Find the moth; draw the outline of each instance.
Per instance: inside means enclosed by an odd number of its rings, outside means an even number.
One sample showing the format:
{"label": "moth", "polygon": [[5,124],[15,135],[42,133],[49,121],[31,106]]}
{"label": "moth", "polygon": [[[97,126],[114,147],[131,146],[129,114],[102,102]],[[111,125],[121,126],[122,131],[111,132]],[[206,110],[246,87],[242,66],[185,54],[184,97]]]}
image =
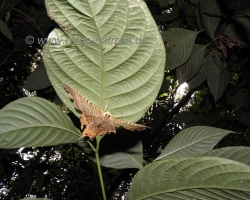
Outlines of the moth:
{"label": "moth", "polygon": [[[151,127],[138,124],[136,124],[121,120],[113,118],[112,118],[110,113],[108,112],[102,112],[102,110],[96,106],[87,99],[76,90],[70,86],[64,83],[64,87],[69,94],[69,96],[73,101],[74,99],[74,107],[82,113],[80,116],[81,128],[83,131],[81,137],[81,138],[84,137],[88,136],[91,140],[95,138],[95,137],[99,135],[103,135],[111,133],[116,133],[116,128],[121,127],[122,127],[128,130],[133,131],[137,130],[139,131],[144,130]],[[83,127],[85,127],[84,131]]]}

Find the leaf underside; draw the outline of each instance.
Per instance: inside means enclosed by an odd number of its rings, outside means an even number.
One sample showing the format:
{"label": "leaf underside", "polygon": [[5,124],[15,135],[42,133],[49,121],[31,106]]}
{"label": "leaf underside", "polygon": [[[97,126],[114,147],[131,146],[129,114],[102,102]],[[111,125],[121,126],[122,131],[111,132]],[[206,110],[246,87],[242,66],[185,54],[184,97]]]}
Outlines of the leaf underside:
{"label": "leaf underside", "polygon": [[164,150],[161,153],[156,160],[164,160],[172,158],[178,158],[191,156],[201,152],[212,150],[215,145],[224,137],[228,134],[233,132],[231,131],[212,127],[202,126],[193,126],[195,127],[188,128],[183,130],[171,140]]}
{"label": "leaf underside", "polygon": [[[113,117],[132,122],[138,121],[153,102],[156,97],[161,85],[163,79],[165,62],[165,49],[158,29],[150,13],[143,0],[135,1],[122,0],[78,1],[71,0],[65,1],[53,0],[55,1],[45,0],[48,15],[57,22],[61,29],[55,29],[50,33],[49,38],[52,42],[44,46],[44,62],[50,79],[57,93],[63,102],[78,116],[79,116],[63,87],[63,82],[74,88],[78,91],[91,102],[104,111],[106,107]],[[62,43],[52,41],[54,37],[62,39]],[[118,38],[120,43],[116,44]]]}
{"label": "leaf underside", "polygon": [[234,161],[222,158],[210,157],[198,157],[196,158],[192,158],[172,159],[165,161],[159,161],[151,163],[138,172],[134,178],[125,199],[127,200],[131,199],[135,200],[142,199],[198,199],[202,200],[209,199],[219,199],[217,200],[226,199],[250,199],[250,167],[244,164]]}
{"label": "leaf underside", "polygon": [[0,148],[15,148],[26,147],[49,146],[56,145],[66,143],[71,143],[76,142],[79,138],[79,131],[73,124],[69,117],[61,111],[61,109],[48,101],[38,97],[27,97],[15,101],[9,104],[3,108],[0,112]]}

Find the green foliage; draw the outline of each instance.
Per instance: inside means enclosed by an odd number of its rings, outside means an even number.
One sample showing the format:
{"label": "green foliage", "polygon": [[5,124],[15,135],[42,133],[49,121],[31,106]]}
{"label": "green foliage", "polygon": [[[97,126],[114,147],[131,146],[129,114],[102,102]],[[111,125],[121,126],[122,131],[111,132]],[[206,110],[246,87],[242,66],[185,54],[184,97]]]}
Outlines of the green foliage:
{"label": "green foliage", "polygon": [[211,127],[197,126],[198,127],[193,127],[185,129],[172,139],[156,160],[164,160],[168,159],[185,157],[192,156],[200,152],[202,152],[207,151],[211,149],[224,137],[232,131],[229,131],[216,128]]}
{"label": "green foliage", "polygon": [[[138,121],[144,114],[154,101],[158,93],[162,83],[164,67],[166,57],[162,40],[156,25],[145,5],[143,1],[132,3],[125,1],[105,1],[88,4],[87,1],[70,3],[61,3],[61,1],[54,1],[46,0],[46,6],[48,11],[48,15],[56,21],[62,30],[54,29],[49,35],[48,40],[52,41],[56,37],[62,39],[62,43],[53,42],[44,46],[44,55],[43,59],[50,79],[57,93],[64,103],[78,116],[79,116],[68,96],[68,94],[63,87],[63,83],[68,84],[85,96],[88,100],[92,102],[104,111],[106,106],[110,113],[117,118],[133,122]],[[145,43],[141,41],[140,38],[145,39]]]}
{"label": "green foliage", "polygon": [[140,170],[133,179],[130,189],[125,199],[176,199],[181,198],[185,199],[189,198],[210,199],[219,199],[224,198],[235,199],[235,195],[239,199],[249,198],[250,194],[249,186],[250,182],[250,177],[249,175],[250,167],[242,163],[249,163],[249,159],[245,157],[250,150],[250,147],[242,147],[224,148],[211,151],[218,141],[228,134],[230,131],[209,127],[196,126],[196,127],[188,128],[180,132],[165,148],[157,159]]}
{"label": "green foliage", "polygon": [[80,134],[67,115],[64,114],[58,107],[51,103],[41,98],[33,97],[27,97],[15,101],[9,104],[0,111],[0,124],[1,128],[0,135],[0,144],[1,148],[17,148],[26,147],[47,146],[56,145],[66,143],[71,143],[77,141]]}
{"label": "green foliage", "polygon": [[[193,0],[187,1],[145,0],[149,11],[143,1],[51,1],[35,0],[31,1],[9,0],[0,2],[1,29],[0,40],[1,49],[0,76],[0,104],[3,108],[0,112],[0,147],[5,148],[27,147],[23,149],[0,149],[0,170],[0,198],[4,199],[32,197],[54,199],[100,199],[102,195],[98,175],[100,168],[95,167],[97,149],[91,149],[87,140],[78,140],[80,132],[79,116],[61,83],[68,83],[103,110],[107,109],[114,117],[133,122],[139,119],[148,111],[141,121],[153,128],[150,134],[118,130],[116,135],[112,133],[102,138],[99,148],[100,165],[111,168],[102,168],[103,178],[107,195],[111,199],[121,199],[129,188],[126,199],[186,199],[190,198],[205,199],[248,199],[250,195],[249,186],[249,117],[250,74],[248,49],[250,44],[249,13],[250,5],[248,0],[217,1]],[[136,39],[141,37],[147,39],[144,43],[136,44],[100,42],[81,43],[84,39],[107,38],[111,37]],[[183,98],[177,99],[177,85],[186,82],[189,86]],[[35,42],[29,45],[24,42],[27,35],[33,36]],[[48,36],[49,42],[44,45],[37,40],[44,36]],[[167,53],[166,57],[158,29],[162,34]],[[43,98],[24,98],[14,101],[22,97],[36,95]],[[64,39],[64,43],[52,38]],[[136,174],[130,187],[131,177]],[[23,87],[29,90],[20,92]],[[48,9],[45,15],[45,3]],[[42,55],[46,71],[41,59]],[[97,144],[95,139],[91,145]],[[44,46],[43,53],[39,50]],[[57,106],[50,102],[61,104]]]}
{"label": "green foliage", "polygon": [[8,39],[13,40],[11,33],[7,25],[0,19],[0,30],[2,34],[8,38]]}
{"label": "green foliage", "polygon": [[211,156],[215,157],[226,158],[232,160],[234,160],[245,164],[249,166],[250,166],[250,162],[249,155],[250,148],[248,147],[244,147],[239,146],[235,147],[228,147],[220,148],[206,152],[204,153],[205,152],[196,155],[194,155],[199,157],[202,156]]}
{"label": "green foliage", "polygon": [[[177,76],[179,84],[181,84],[189,80],[196,74],[200,71],[201,65],[203,62],[204,57],[205,53],[206,46],[205,45],[201,45],[195,44],[193,48],[192,52],[190,56],[191,58],[181,66],[176,69],[177,73]],[[191,66],[193,67],[190,67]]]}
{"label": "green foliage", "polygon": [[250,167],[244,164],[223,158],[209,157],[199,157],[193,158],[169,159],[169,160],[153,162],[138,172],[133,181],[129,191],[125,199],[131,199],[135,200],[142,199],[186,199],[190,198],[207,199],[220,199],[224,198],[233,199],[248,199],[250,195],[249,185],[250,187]]}
{"label": "green foliage", "polygon": [[221,62],[218,56],[216,56],[214,60],[214,57],[210,57],[210,59],[208,59],[209,65],[207,62],[206,66],[207,78],[208,86],[210,89],[213,95],[216,102],[223,94],[226,88],[230,81],[230,75],[228,71],[227,70],[223,70],[223,67]]}
{"label": "green foliage", "polygon": [[197,15],[197,23],[200,28],[200,29],[204,28],[209,38],[211,38],[213,41],[215,38],[215,32],[220,21],[221,14],[221,10],[219,5],[216,0],[207,1],[205,0],[200,0],[199,5],[197,8],[198,11],[196,17]]}
{"label": "green foliage", "polygon": [[[165,32],[164,32],[162,36],[164,41],[167,42],[166,51],[167,55],[166,60],[166,67],[169,68],[174,68],[179,66],[186,62],[187,60],[190,56],[193,49],[194,43],[198,33],[193,31],[183,29],[173,28],[174,29],[170,29]],[[183,48],[183,46],[187,47],[188,48]]]}
{"label": "green foliage", "polygon": [[[101,142],[101,145],[99,150],[100,154],[100,162],[102,166],[118,169],[133,168],[139,168],[139,169],[143,167],[143,155],[142,157],[143,149],[142,144],[140,140],[141,134],[137,133],[136,135],[133,133],[129,133],[123,130],[119,130],[118,134],[112,134],[108,137],[104,137]],[[77,141],[77,146],[85,153],[89,156],[90,159],[96,162],[96,159],[94,153],[89,146],[84,140]]]}

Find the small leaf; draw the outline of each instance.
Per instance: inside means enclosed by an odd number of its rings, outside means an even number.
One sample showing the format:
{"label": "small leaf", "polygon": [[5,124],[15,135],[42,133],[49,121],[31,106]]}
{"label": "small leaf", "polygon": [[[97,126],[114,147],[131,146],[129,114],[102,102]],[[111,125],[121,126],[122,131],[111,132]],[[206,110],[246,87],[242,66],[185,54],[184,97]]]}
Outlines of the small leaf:
{"label": "small leaf", "polygon": [[201,157],[201,156],[204,157],[204,156],[215,157],[226,158],[232,160],[242,163],[246,164],[246,165],[250,166],[250,156],[249,158],[250,152],[250,147],[237,146],[235,147],[226,147],[212,150],[204,153],[200,153],[194,156]]}
{"label": "small leaf", "polygon": [[250,167],[244,164],[231,160],[222,158],[210,157],[197,157],[193,158],[172,159],[165,161],[158,161],[149,164],[138,172],[133,179],[129,191],[124,200],[153,199],[203,199],[201,200],[209,199],[213,200],[230,199],[250,199]]}
{"label": "small leaf", "polygon": [[23,87],[26,89],[31,90],[38,90],[46,88],[50,86],[51,86],[51,84],[48,77],[45,67],[43,63],[40,63],[37,67],[28,77]]}
{"label": "small leaf", "polygon": [[225,90],[231,79],[229,72],[227,70],[223,70],[223,64],[220,60],[218,56],[214,57],[211,57],[207,60],[205,64],[206,68],[207,78],[208,85],[211,92],[212,93],[215,100],[215,102],[222,96]]}
{"label": "small leaf", "polygon": [[[139,168],[139,169],[143,167],[143,151],[142,144],[140,140],[141,134],[144,134],[142,133],[133,133],[129,132],[129,133],[124,130],[119,130],[118,129],[117,134],[113,134],[107,135],[102,139],[99,150],[100,158],[101,165],[106,167],[118,169],[131,168]],[[95,163],[96,161],[94,154],[88,149],[90,148],[83,143],[82,144],[83,150]],[[89,154],[86,153],[88,152]]]}
{"label": "small leaf", "polygon": [[8,39],[13,40],[11,33],[8,27],[5,23],[5,22],[0,19],[0,30],[2,34],[8,38]]}
{"label": "small leaf", "polygon": [[184,111],[174,116],[170,121],[170,123],[176,123],[182,125],[180,124],[186,123],[197,120],[198,117],[193,113],[192,112]]}
{"label": "small leaf", "polygon": [[60,108],[53,104],[48,101],[38,97],[26,97],[15,101],[9,104],[3,108],[0,112],[0,148],[11,148],[30,147],[45,146],[49,146],[67,143],[72,143],[78,140],[80,135],[79,131],[73,124],[69,117],[60,110]]}
{"label": "small leaf", "polygon": [[194,43],[197,36],[198,32],[188,30],[179,28],[173,28],[164,32],[162,35],[164,41],[167,42],[166,51],[166,67],[169,68],[175,68],[181,65],[187,61],[190,56],[193,49]]}
{"label": "small leaf", "polygon": [[200,4],[201,20],[202,25],[205,30],[207,34],[211,39],[211,40],[215,40],[214,39],[215,32],[219,23],[220,19],[221,12],[220,7],[216,0],[208,0],[210,1],[204,0],[200,0]]}
{"label": "small leaf", "polygon": [[230,133],[234,133],[232,131],[216,128],[204,126],[197,126],[189,128],[183,130],[174,137],[169,143],[166,147],[156,159],[157,160],[164,160],[172,158],[178,158],[191,156],[197,154],[197,153],[206,151],[210,150],[224,137]]}
{"label": "small leaf", "polygon": [[244,111],[240,112],[236,112],[235,115],[235,116],[239,122],[247,126],[250,126],[250,113],[249,112],[245,112]]}
{"label": "small leaf", "polygon": [[181,84],[187,81],[196,75],[197,73],[200,69],[204,60],[205,50],[207,46],[208,45],[201,45],[195,44],[194,46],[190,57],[186,63],[176,69],[177,77],[179,84]]}
{"label": "small leaf", "polygon": [[10,12],[9,10],[6,14],[5,18],[5,22],[7,22],[9,20],[10,16]]}

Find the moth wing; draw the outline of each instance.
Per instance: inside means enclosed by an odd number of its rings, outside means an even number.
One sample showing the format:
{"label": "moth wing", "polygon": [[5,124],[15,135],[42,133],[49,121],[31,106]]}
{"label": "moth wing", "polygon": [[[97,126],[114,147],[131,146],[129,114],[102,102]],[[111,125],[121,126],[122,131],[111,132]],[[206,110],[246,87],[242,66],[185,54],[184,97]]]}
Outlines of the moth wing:
{"label": "moth wing", "polygon": [[100,118],[96,116],[93,115],[81,114],[80,117],[81,126],[86,126],[92,122],[98,121]]}
{"label": "moth wing", "polygon": [[128,130],[133,131],[137,130],[138,131],[144,130],[150,128],[150,127],[138,124],[136,124],[125,121],[117,119],[111,118],[110,120],[113,126],[116,127],[122,127]]}
{"label": "moth wing", "polygon": [[[64,84],[64,88],[68,91],[69,95],[70,98],[74,100],[74,105],[77,110],[81,111],[83,115],[88,116],[102,117],[102,111],[92,103],[89,101],[76,90],[70,86],[66,84]],[[90,121],[90,119],[87,120]]]}

